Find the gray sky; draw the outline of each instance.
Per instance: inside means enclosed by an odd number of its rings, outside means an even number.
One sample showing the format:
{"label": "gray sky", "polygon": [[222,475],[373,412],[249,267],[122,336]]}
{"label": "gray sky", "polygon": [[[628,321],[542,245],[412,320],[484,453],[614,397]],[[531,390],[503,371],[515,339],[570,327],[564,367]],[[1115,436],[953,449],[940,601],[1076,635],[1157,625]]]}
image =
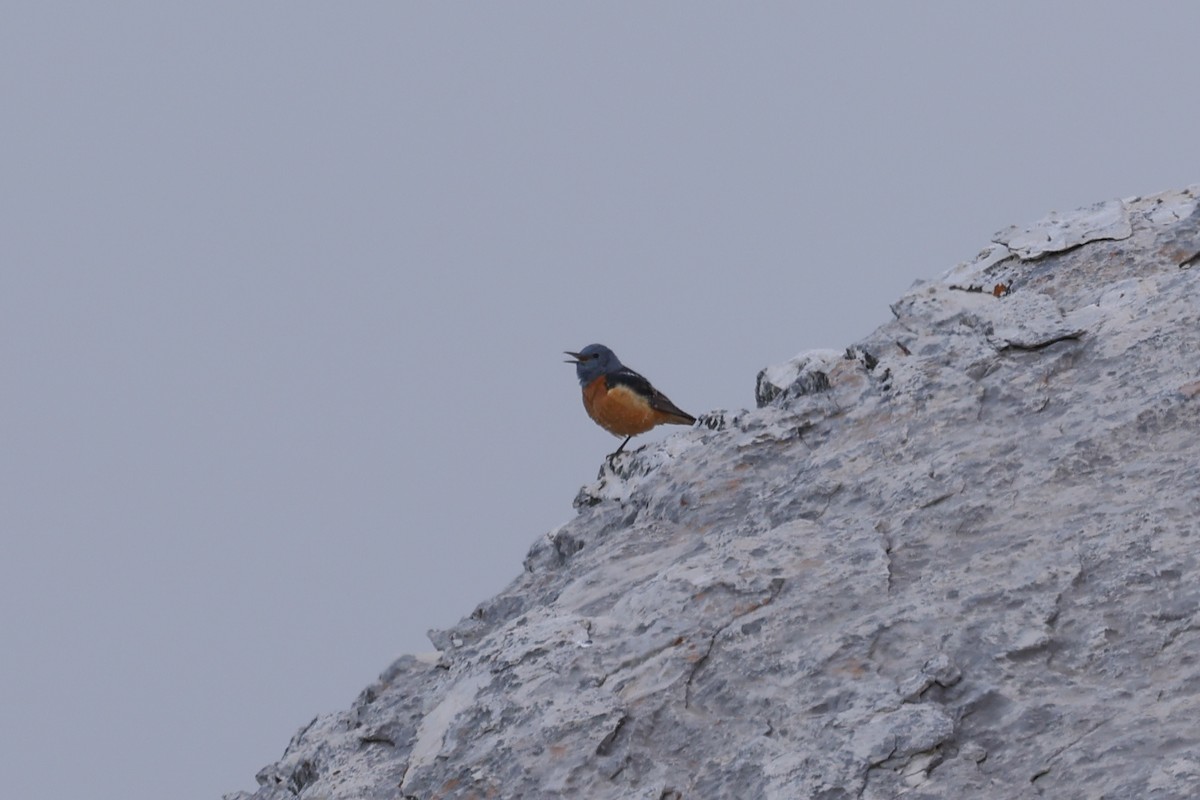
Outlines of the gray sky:
{"label": "gray sky", "polygon": [[1200,3],[1006,3],[984,12],[972,4],[537,4],[10,2],[0,24],[0,362],[1,769],[7,797],[194,800],[245,787],[313,714],[342,708],[398,654],[431,650],[423,631],[450,625],[517,575],[529,544],[572,516],[571,498],[618,442],[586,419],[564,350],[602,341],[691,413],[752,405],[755,371],[810,347],[844,347],[889,318],[888,306],[915,278],[932,277],[977,252],[996,229],[1090,202],[1182,186],[1199,180],[1194,65]]}

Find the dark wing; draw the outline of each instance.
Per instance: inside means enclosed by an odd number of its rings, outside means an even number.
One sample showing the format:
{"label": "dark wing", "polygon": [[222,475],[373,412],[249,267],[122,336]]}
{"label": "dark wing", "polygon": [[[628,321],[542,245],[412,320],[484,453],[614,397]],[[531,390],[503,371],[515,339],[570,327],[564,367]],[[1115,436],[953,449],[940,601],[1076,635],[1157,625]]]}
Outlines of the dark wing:
{"label": "dark wing", "polygon": [[606,374],[606,387],[610,389],[619,385],[627,387],[641,396],[646,398],[651,407],[661,412],[678,418],[681,423],[690,424],[695,423],[695,418],[680,409],[665,395],[653,387],[648,380],[638,373],[626,367],[619,370]]}

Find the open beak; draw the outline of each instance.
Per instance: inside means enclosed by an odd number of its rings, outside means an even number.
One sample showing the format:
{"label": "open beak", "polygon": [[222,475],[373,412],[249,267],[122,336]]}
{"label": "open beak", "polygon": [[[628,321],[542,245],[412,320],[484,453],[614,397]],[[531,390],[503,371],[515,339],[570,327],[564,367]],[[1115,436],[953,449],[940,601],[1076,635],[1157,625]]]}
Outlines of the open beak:
{"label": "open beak", "polygon": [[579,353],[568,351],[564,351],[564,354],[571,356],[573,358],[564,362],[565,363],[570,363],[577,364],[581,363],[581,354]]}

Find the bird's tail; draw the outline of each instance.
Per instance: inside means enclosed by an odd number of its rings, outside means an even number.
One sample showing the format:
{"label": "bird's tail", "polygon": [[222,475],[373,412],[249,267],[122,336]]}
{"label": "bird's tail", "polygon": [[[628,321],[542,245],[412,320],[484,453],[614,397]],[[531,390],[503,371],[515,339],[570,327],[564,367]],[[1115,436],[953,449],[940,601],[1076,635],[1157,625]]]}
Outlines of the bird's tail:
{"label": "bird's tail", "polygon": [[668,403],[666,407],[660,407],[658,410],[664,415],[663,422],[667,424],[692,425],[696,422],[696,418],[680,409],[672,404]]}

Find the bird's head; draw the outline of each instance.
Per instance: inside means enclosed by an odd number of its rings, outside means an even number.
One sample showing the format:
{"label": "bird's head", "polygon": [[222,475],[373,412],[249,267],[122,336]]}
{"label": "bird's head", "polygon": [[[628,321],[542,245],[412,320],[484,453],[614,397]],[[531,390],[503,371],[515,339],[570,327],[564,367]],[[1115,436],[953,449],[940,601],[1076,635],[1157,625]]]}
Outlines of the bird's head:
{"label": "bird's head", "polygon": [[620,369],[622,365],[616,355],[606,346],[599,344],[590,344],[579,352],[565,351],[571,358],[565,362],[576,364],[577,376],[581,384],[585,386],[597,377],[603,374]]}

